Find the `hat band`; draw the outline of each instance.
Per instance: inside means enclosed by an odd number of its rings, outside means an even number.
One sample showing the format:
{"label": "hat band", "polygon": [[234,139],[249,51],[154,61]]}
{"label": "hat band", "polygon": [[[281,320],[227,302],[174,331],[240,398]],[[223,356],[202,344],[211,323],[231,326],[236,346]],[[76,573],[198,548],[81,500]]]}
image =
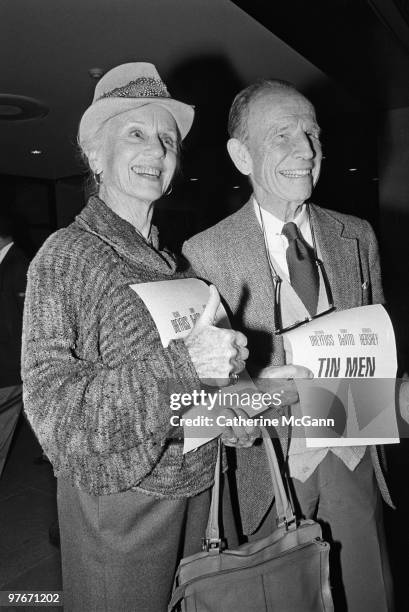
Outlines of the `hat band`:
{"label": "hat band", "polygon": [[99,99],[111,97],[135,98],[152,97],[171,97],[164,83],[159,79],[148,77],[142,77],[130,82],[126,85],[114,89],[103,94]]}

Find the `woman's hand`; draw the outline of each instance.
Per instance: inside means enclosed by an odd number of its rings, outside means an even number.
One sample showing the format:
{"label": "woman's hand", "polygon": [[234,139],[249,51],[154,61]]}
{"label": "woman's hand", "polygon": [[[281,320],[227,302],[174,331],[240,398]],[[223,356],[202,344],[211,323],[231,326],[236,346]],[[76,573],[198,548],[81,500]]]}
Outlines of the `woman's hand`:
{"label": "woman's hand", "polygon": [[298,392],[296,386],[296,379],[309,379],[313,378],[313,374],[307,367],[289,364],[281,366],[271,366],[264,368],[257,374],[257,378],[253,380],[259,390],[270,395],[280,394],[281,404],[283,406],[291,405],[299,401]]}
{"label": "woman's hand", "polygon": [[207,385],[222,387],[231,384],[230,377],[234,374],[238,374],[244,369],[246,360],[248,356],[247,339],[242,333],[227,329],[218,328],[213,325],[216,313],[220,303],[220,297],[216,288],[211,284],[210,289],[210,296],[205,309],[190,333],[184,340],[199,378]]}

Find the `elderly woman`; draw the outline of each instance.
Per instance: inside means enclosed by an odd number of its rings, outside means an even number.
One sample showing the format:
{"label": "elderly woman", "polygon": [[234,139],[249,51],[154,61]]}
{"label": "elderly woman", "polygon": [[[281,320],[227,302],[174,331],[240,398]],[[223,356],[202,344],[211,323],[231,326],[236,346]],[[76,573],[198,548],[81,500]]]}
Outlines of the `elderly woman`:
{"label": "elderly woman", "polygon": [[206,521],[216,453],[213,441],[184,456],[181,441],[170,439],[170,408],[162,393],[166,382],[173,381],[183,393],[200,388],[202,379],[227,379],[241,372],[247,357],[246,340],[241,333],[212,327],[219,299],[213,287],[207,308],[190,334],[183,340],[173,340],[165,349],[151,315],[130,284],[175,279],[193,275],[178,269],[177,260],[167,252],[158,250],[157,235],[151,223],[154,202],[167,192],[177,165],[180,142],[187,134],[193,121],[193,108],[170,97],[153,64],[136,63],[119,66],[107,73],[97,85],[93,102],[82,117],[79,130],[79,142],[100,188],[70,226],[55,233],[47,240],[30,266],[24,319],[23,350],[24,403],[27,415],[57,475],[65,610],[165,611],[179,555],[198,552]]}

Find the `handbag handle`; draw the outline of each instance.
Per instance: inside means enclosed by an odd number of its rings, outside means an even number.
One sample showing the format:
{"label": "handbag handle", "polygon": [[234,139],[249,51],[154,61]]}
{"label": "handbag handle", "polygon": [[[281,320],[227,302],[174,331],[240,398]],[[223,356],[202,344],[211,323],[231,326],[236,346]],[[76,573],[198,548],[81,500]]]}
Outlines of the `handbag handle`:
{"label": "handbag handle", "polygon": [[275,450],[270,436],[267,430],[264,426],[260,427],[262,433],[263,441],[267,456],[275,497],[277,517],[277,522],[280,527],[283,524],[287,526],[296,520],[291,504],[286,492],[284,485]]}
{"label": "handbag handle", "polygon": [[[272,441],[265,427],[260,426],[264,446],[267,456],[275,497],[278,526],[284,525],[287,527],[296,520],[291,504],[286,493],[276,454]],[[212,493],[211,503],[205,537],[202,540],[202,549],[208,551],[211,549],[218,549],[222,547],[222,540],[220,539],[219,522],[220,484],[221,460],[221,441],[219,436],[218,443],[218,451]]]}

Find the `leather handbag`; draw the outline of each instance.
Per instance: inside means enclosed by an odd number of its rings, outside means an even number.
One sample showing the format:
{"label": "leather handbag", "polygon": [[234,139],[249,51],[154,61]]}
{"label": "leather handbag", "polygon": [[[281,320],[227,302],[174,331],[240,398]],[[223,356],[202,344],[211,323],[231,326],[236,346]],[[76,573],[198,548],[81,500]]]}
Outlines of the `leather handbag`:
{"label": "leather handbag", "polygon": [[220,463],[220,441],[208,523],[205,536],[202,541],[202,552],[182,559],[177,570],[172,597],[167,612],[177,610],[183,612],[311,612],[332,611],[333,607],[329,579],[329,544],[322,540],[320,525],[312,520],[297,521],[286,493],[272,442],[267,431],[261,428],[273,484],[277,511],[277,528],[271,535],[230,550],[220,538],[219,529]]}

